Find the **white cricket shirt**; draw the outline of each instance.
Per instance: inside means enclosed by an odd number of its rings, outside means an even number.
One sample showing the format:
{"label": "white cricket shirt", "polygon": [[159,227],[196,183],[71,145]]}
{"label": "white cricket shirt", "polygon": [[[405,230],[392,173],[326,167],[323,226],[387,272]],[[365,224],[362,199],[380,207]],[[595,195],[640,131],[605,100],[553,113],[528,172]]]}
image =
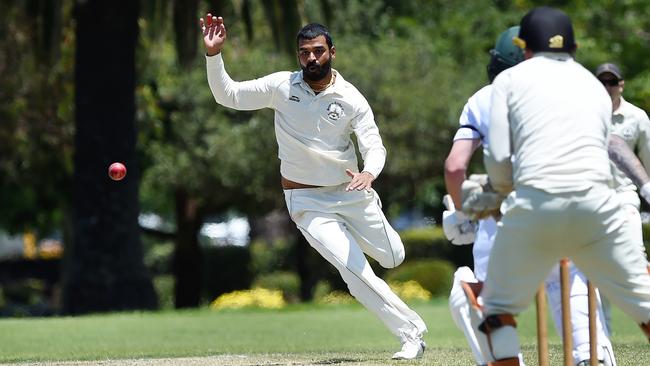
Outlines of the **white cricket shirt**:
{"label": "white cricket shirt", "polygon": [[335,82],[324,91],[316,95],[302,77],[302,72],[277,72],[258,79],[238,82],[233,81],[226,71],[221,54],[206,57],[207,71],[209,86],[218,104],[238,110],[255,110],[269,107],[275,111],[275,129],[282,176],[289,180],[305,184],[323,186],[332,186],[350,182],[350,177],[344,172],[347,168],[357,173],[358,165],[354,144],[351,139],[351,133],[355,133],[364,165],[363,171],[367,171],[377,178],[384,166],[386,154],[372,111],[367,101],[355,87],[344,79],[337,71],[333,70],[336,76]]}
{"label": "white cricket shirt", "polygon": [[[454,137],[454,141],[461,140],[480,140],[484,148],[489,145],[488,135],[490,120],[490,110],[492,90],[492,85],[486,85],[470,97],[463,108],[459,121],[460,126]],[[485,281],[487,273],[487,267],[489,259],[489,255],[493,245],[497,229],[497,224],[494,218],[490,217],[478,221],[479,225],[474,243],[472,248],[474,263],[474,267],[473,271],[476,278],[481,281]]]}
{"label": "white cricket shirt", "polygon": [[608,155],[608,143],[612,112],[611,101],[606,91],[595,77],[568,54],[556,53],[538,53],[534,57],[504,71],[498,75],[493,83],[492,104],[489,133],[490,144],[485,157],[486,166],[492,184],[497,191],[507,194],[514,188],[531,187],[551,194],[586,190],[592,187],[611,187],[612,177]]}
{"label": "white cricket shirt", "polygon": [[[612,119],[612,134],[616,134],[624,140],[632,151],[635,151],[647,171],[650,167],[650,121],[646,112],[630,103],[625,100],[621,97],[621,102],[618,108],[613,112]],[[616,169],[614,174],[616,185],[617,192],[633,191],[637,189],[634,183],[620,170]]]}
{"label": "white cricket shirt", "polygon": [[488,146],[488,136],[490,112],[492,89],[492,85],[490,84],[480,89],[469,98],[462,111],[459,121],[460,126],[454,137],[454,141],[458,140],[467,139],[471,140],[480,139],[484,148]]}

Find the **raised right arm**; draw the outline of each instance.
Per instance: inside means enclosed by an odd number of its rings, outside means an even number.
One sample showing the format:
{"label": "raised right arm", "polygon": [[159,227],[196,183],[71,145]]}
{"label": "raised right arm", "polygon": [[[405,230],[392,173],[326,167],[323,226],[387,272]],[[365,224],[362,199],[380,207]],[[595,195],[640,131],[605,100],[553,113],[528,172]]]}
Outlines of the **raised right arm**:
{"label": "raised right arm", "polygon": [[222,17],[217,17],[207,13],[205,21],[202,17],[199,21],[206,51],[206,63],[209,86],[217,103],[230,108],[241,110],[254,110],[272,106],[272,102],[275,90],[274,75],[270,75],[259,79],[241,82],[236,82],[231,79],[225,69],[221,53],[227,37],[227,31]]}
{"label": "raised right arm", "polygon": [[275,91],[277,88],[277,80],[279,73],[269,75],[259,79],[245,81],[239,82],[233,81],[226,71],[221,54],[213,56],[206,56],[207,73],[209,85],[216,102],[226,107],[241,110],[254,110],[271,107]]}

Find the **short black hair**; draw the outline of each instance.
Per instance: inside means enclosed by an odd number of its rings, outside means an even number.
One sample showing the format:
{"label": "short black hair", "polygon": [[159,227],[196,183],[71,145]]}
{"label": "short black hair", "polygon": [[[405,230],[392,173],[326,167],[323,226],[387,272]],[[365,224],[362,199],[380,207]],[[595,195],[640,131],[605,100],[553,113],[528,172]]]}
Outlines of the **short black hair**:
{"label": "short black hair", "polygon": [[296,45],[298,46],[301,39],[305,39],[310,40],[322,35],[325,37],[328,46],[330,49],[333,45],[332,39],[328,30],[324,25],[316,23],[312,23],[305,26],[298,32],[296,40]]}

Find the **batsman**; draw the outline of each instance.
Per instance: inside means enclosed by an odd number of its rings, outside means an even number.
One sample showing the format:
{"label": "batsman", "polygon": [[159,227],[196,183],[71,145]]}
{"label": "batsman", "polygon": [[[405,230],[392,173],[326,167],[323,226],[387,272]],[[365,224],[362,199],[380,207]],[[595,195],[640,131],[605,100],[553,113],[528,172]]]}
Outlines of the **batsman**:
{"label": "batsman", "polygon": [[519,365],[520,348],[514,316],[526,308],[534,295],[538,284],[561,258],[569,257],[602,292],[637,322],[650,340],[650,275],[647,271],[645,258],[640,251],[639,237],[614,190],[608,152],[611,125],[612,105],[608,95],[594,76],[572,58],[576,47],[571,19],[560,10],[548,7],[539,7],[530,11],[522,18],[517,42],[524,51],[525,61],[501,73],[493,83],[489,133],[490,144],[484,152],[484,160],[492,188],[506,198],[501,206],[502,216],[488,264],[486,280],[482,292],[484,303],[484,319],[479,328],[488,336],[490,365]]}
{"label": "batsman", "polygon": [[[450,311],[457,326],[465,335],[477,365],[487,365],[489,346],[485,334],[476,331],[481,318],[481,303],[480,290],[485,280],[488,262],[497,229],[497,221],[490,216],[475,222],[462,212],[455,209],[456,201],[460,207],[461,197],[461,186],[466,177],[466,172],[471,158],[479,146],[487,147],[492,89],[492,85],[486,85],[469,98],[462,111],[459,121],[460,125],[454,137],[454,142],[445,163],[445,181],[449,195],[444,197],[448,210],[443,213],[443,230],[452,244],[459,245],[473,244],[474,268],[460,267],[454,275],[454,281],[449,300]],[[573,354],[574,364],[579,366],[588,361],[590,354],[588,317],[587,282],[585,276],[572,265],[570,269],[570,291],[573,343]],[[491,82],[503,71],[524,60],[523,51],[512,42],[518,35],[520,27],[514,26],[503,32],[490,52],[491,57],[487,67],[488,78]],[[561,321],[562,317],[559,278],[559,268],[555,265],[545,282],[546,288],[557,332],[562,335]],[[611,343],[605,331],[604,320],[597,317],[598,337],[598,357],[605,366],[616,366]],[[520,363],[524,358],[519,354]]]}

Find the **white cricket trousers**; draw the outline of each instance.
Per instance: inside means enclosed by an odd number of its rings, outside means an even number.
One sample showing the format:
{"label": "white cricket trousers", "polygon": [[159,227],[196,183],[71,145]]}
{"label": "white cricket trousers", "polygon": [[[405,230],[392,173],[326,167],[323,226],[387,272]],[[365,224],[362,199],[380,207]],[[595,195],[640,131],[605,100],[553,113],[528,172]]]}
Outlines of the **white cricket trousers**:
{"label": "white cricket trousers", "polygon": [[488,267],[488,274],[482,294],[485,302],[485,314],[517,314],[525,309],[533,297],[539,283],[562,257],[569,257],[575,264],[597,288],[639,324],[650,321],[650,275],[647,270],[647,262],[640,250],[640,235],[614,191],[605,187],[564,194],[550,194],[533,188],[519,187],[507,197],[503,205],[504,215],[499,225]]}
{"label": "white cricket trousers", "polygon": [[[650,321],[650,276],[646,267],[646,259],[640,253],[639,236],[614,191],[606,187],[594,187],[585,191],[562,194],[550,194],[530,187],[518,187],[506,199],[502,207],[504,214],[499,226],[489,261],[487,278],[482,292],[484,299],[486,316],[500,314],[518,314],[528,306],[539,284],[553,266],[563,257],[569,257],[575,264],[597,288],[639,324]],[[494,329],[490,334],[492,357],[497,360],[516,357],[520,350],[518,337],[515,329],[509,325]]]}
{"label": "white cricket trousers", "polygon": [[290,216],[312,247],[339,271],[350,292],[357,300],[378,317],[401,342],[420,338],[427,328],[420,316],[412,310],[396,295],[382,279],[376,276],[366,258],[364,253],[376,260],[385,268],[393,268],[403,262],[405,254],[403,244],[398,234],[390,225],[382,212],[379,197],[375,191],[345,191],[347,184],[336,186],[284,190],[286,203]]}

